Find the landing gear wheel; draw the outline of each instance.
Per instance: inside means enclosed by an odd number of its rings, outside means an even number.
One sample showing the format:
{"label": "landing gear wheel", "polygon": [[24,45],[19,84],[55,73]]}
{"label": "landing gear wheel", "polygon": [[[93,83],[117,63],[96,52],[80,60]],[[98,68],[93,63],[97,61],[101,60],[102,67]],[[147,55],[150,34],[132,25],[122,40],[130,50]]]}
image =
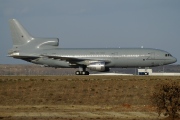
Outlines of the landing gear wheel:
{"label": "landing gear wheel", "polygon": [[89,72],[87,71],[81,71],[81,75],[89,75]]}
{"label": "landing gear wheel", "polygon": [[90,72],[86,71],[86,75],[89,75],[89,73]]}
{"label": "landing gear wheel", "polygon": [[76,71],[75,73],[76,75],[80,75],[80,71]]}
{"label": "landing gear wheel", "polygon": [[77,71],[76,70],[75,75],[89,75],[89,72],[87,71]]}
{"label": "landing gear wheel", "polygon": [[82,75],[86,75],[86,71],[82,71],[81,74]]}

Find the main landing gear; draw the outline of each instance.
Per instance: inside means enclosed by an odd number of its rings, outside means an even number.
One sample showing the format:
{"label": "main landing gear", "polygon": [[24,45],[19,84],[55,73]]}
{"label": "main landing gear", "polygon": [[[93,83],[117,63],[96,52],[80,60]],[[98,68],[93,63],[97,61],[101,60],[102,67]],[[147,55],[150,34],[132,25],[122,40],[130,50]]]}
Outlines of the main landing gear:
{"label": "main landing gear", "polygon": [[75,74],[78,75],[89,75],[89,72],[87,71],[76,71]]}
{"label": "main landing gear", "polygon": [[89,75],[89,73],[90,72],[86,71],[86,67],[79,67],[79,71],[76,71],[75,74],[78,75]]}

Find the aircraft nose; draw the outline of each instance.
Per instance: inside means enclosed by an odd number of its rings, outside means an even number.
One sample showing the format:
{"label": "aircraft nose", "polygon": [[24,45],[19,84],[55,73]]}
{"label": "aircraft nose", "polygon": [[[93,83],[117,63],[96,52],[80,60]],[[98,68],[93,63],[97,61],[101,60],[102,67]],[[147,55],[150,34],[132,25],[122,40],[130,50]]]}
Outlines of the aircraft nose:
{"label": "aircraft nose", "polygon": [[177,60],[174,56],[172,59],[172,63],[178,62],[177,61]]}

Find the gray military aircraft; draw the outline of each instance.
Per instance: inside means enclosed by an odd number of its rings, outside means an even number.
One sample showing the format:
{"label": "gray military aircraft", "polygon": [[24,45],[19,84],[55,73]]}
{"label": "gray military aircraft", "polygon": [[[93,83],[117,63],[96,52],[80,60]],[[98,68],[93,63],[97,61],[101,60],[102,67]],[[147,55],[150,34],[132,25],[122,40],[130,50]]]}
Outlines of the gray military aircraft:
{"label": "gray military aircraft", "polygon": [[111,67],[112,68],[119,68],[146,67],[150,67],[170,64],[176,62],[177,59],[167,52],[162,50],[146,48],[104,48],[106,49],[100,48],[58,48],[59,42],[59,38],[39,38],[31,36],[24,28],[16,19],[10,19],[9,22],[13,44],[13,48],[8,52],[8,56],[18,59],[21,59],[33,63],[42,65],[46,67],[65,68],[79,68],[79,71],[74,72],[77,75],[89,75],[89,73],[86,69],[103,72],[109,71]]}

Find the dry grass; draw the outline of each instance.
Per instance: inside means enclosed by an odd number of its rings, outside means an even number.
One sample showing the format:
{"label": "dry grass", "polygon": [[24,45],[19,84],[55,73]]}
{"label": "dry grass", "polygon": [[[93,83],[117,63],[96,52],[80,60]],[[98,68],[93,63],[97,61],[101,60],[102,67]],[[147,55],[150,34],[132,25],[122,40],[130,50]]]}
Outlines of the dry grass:
{"label": "dry grass", "polygon": [[[151,104],[150,98],[156,84],[168,81],[173,81],[180,82],[180,77],[173,77],[171,76],[167,77],[143,76],[0,76],[0,106],[23,106],[27,105],[32,106],[41,105],[50,106],[67,105],[73,106],[77,105],[92,106],[101,106],[100,108],[94,109],[89,109],[91,111],[140,111],[147,112],[156,110]],[[84,109],[88,110],[88,108]],[[83,109],[79,110],[82,111]]]}

